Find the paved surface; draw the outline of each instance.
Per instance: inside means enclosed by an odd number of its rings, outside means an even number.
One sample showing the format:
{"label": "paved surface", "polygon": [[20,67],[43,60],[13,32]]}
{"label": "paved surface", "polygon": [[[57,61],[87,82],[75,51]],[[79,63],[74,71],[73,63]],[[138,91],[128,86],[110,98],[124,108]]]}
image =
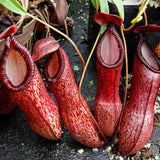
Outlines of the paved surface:
{"label": "paved surface", "polygon": [[[78,160],[87,160],[85,159],[94,160],[104,160],[111,159],[113,157],[109,151],[112,141],[111,141],[105,146],[98,149],[92,149],[82,145],[73,139],[69,133],[63,125],[63,134],[61,138],[57,141],[50,141],[43,138],[36,134],[31,130],[23,113],[17,105],[15,110],[10,114],[6,116],[0,116],[0,160],[71,160],[69,159]],[[70,15],[75,21],[75,26],[71,32],[70,35],[73,40],[76,44],[80,50],[86,62],[89,53],[89,49],[88,44],[85,40],[87,36],[87,32],[88,28],[87,24],[89,4],[88,0],[70,0]],[[87,100],[91,108],[93,109],[93,104],[96,91],[96,72],[93,61],[91,61],[87,70],[87,71],[82,88],[82,93]],[[78,82],[80,77],[81,71],[81,62],[74,49],[71,44],[67,44],[65,50],[69,56],[71,61],[72,66],[78,66],[79,70],[74,72],[77,82]],[[160,135],[160,128],[156,126],[150,141],[151,142],[151,146],[159,157]],[[119,159],[121,157],[114,157],[113,159]]]}

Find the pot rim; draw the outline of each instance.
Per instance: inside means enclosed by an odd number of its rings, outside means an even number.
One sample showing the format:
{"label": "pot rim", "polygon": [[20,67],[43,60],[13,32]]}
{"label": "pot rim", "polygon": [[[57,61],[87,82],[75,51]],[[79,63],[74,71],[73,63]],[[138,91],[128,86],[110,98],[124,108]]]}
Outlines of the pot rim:
{"label": "pot rim", "polygon": [[[142,0],[124,0],[123,3],[124,6],[134,6],[139,5],[144,1]],[[108,0],[109,2],[113,4],[112,0]]]}

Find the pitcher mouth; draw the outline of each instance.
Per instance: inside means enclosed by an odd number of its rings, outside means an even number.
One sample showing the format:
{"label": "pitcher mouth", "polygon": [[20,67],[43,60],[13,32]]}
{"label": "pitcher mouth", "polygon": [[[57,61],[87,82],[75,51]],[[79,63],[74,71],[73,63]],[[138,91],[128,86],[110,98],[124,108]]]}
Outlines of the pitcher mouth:
{"label": "pitcher mouth", "polygon": [[122,63],[124,59],[124,49],[123,44],[119,35],[116,31],[113,25],[110,25],[106,31],[104,33],[100,39],[97,46],[96,51],[96,56],[98,63],[107,68],[115,68],[122,64]]}
{"label": "pitcher mouth", "polygon": [[150,46],[149,45],[146,41],[144,37],[141,34],[140,40],[138,45],[136,54],[139,59],[145,66],[151,70],[156,73],[160,73],[160,61],[153,51],[152,51]]}
{"label": "pitcher mouth", "polygon": [[62,52],[64,51],[60,48],[59,47],[56,51],[51,53],[47,59],[44,65],[44,70],[43,70],[45,78],[46,78],[48,82],[56,82],[62,74],[64,70],[64,68],[65,60]]}
{"label": "pitcher mouth", "polygon": [[0,77],[3,84],[9,89],[13,91],[18,91],[24,89],[30,82],[34,75],[34,63],[29,52],[25,47],[15,40],[13,36],[11,35],[9,35],[6,39],[5,47],[1,56],[0,62],[1,60],[0,67]]}

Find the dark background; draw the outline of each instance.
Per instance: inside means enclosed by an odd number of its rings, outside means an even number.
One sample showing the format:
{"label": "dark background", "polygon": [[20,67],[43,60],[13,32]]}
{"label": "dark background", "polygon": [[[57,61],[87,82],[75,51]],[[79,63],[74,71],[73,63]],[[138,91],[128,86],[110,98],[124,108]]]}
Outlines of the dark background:
{"label": "dark background", "polygon": [[[6,116],[0,115],[0,160],[71,160],[69,159],[78,160],[107,160],[111,153],[106,151],[107,147],[112,145],[112,140],[109,140],[109,143],[105,146],[98,149],[93,149],[85,146],[73,139],[62,123],[63,129],[63,133],[61,138],[57,141],[50,141],[41,137],[32,131],[29,126],[26,118],[23,113],[18,106],[13,112]],[[70,35],[71,39],[75,42],[82,54],[86,62],[89,52],[89,48],[91,48],[87,42],[88,27],[89,11],[89,0],[69,0],[70,8],[69,12],[69,16],[74,19],[75,23],[74,28],[71,30]],[[85,97],[93,111],[93,106],[96,89],[96,69],[92,60],[88,67],[83,84],[82,89],[82,93]],[[64,48],[70,59],[72,66],[78,66],[79,70],[74,72],[77,81],[78,83],[80,78],[81,72],[81,62],[74,49],[69,42],[65,48]],[[153,134],[149,142],[151,142],[151,146],[160,158],[159,150],[160,142],[160,127],[155,127]],[[89,84],[93,80],[93,85]],[[119,159],[114,157],[113,159]],[[79,152],[82,151],[83,153]]]}

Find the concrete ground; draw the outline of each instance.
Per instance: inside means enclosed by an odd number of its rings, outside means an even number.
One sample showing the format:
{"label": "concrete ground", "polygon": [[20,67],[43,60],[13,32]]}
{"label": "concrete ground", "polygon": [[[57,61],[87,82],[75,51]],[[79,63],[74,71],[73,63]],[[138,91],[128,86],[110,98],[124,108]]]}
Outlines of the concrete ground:
{"label": "concrete ground", "polygon": [[[111,138],[108,143],[108,144],[100,148],[96,148],[92,149],[81,144],[72,138],[72,137],[62,123],[63,129],[63,133],[61,138],[57,141],[50,141],[41,137],[32,131],[29,126],[25,116],[18,106],[13,112],[6,116],[0,116],[0,160],[72,160],[98,160],[119,159],[123,159],[123,157],[120,157],[113,154],[113,142]],[[89,46],[87,42],[88,27],[89,9],[89,0],[69,0],[70,6],[70,11],[69,16],[74,19],[75,25],[70,34],[71,39],[75,42],[81,52],[83,56],[85,61],[86,61],[89,54]],[[124,157],[126,159],[156,159],[158,155],[160,160],[160,117],[157,111],[156,116],[155,128],[151,138],[143,150],[143,152],[139,152],[136,156],[130,157]],[[93,61],[91,61],[88,67],[83,84],[82,89],[82,93],[88,102],[93,111],[93,105],[96,92],[96,88],[97,78],[95,66]],[[68,43],[66,47],[64,48],[69,57],[74,70],[75,78],[78,83],[80,78],[81,72],[81,62],[74,49],[71,44]],[[160,90],[156,101],[157,109],[159,111],[160,95]]]}

